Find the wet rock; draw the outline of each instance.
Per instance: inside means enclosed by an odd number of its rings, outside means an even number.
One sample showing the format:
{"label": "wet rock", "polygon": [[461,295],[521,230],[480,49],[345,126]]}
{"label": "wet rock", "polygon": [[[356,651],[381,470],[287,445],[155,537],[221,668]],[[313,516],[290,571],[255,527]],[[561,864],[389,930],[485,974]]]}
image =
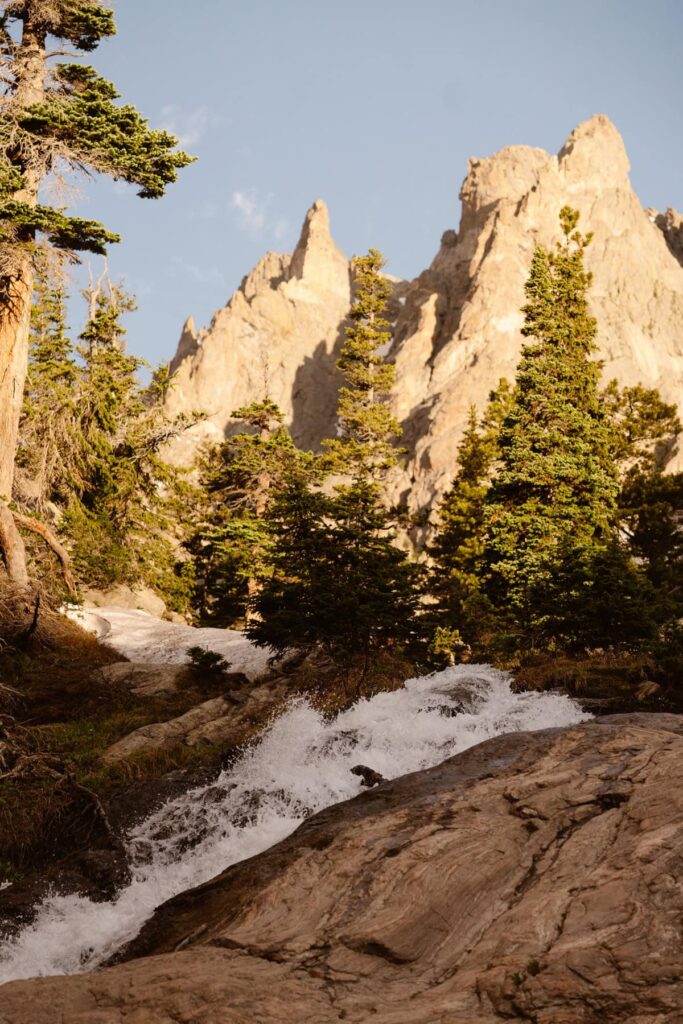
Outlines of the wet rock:
{"label": "wet rock", "polygon": [[85,1022],[153,1024],[227,1024],[355,1021],[382,1024],[497,1024],[513,1018],[543,1024],[680,1024],[683,993],[680,959],[683,892],[683,717],[638,713],[560,729],[503,735],[470,749],[432,769],[408,775],[315,815],[282,843],[163,905],[126,952],[129,961],[89,975],[11,983],[0,990],[0,1020],[5,1024],[81,1024]]}
{"label": "wet rock", "polygon": [[369,767],[364,765],[356,765],[350,769],[351,773],[360,777],[362,786],[369,788],[376,786],[386,781],[385,777],[380,773]]}

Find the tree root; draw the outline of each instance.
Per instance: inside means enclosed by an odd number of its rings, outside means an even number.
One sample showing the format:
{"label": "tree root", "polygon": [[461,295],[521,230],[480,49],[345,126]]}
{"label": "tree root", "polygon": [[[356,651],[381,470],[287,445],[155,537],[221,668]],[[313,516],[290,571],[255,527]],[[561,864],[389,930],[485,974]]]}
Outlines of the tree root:
{"label": "tree root", "polygon": [[[73,597],[77,597],[77,590],[75,580],[72,572],[69,554],[49,528],[39,520],[24,515],[15,511],[10,512],[18,526],[27,529],[41,536],[60,561],[62,569],[63,578],[69,594]],[[0,535],[0,544],[3,539]]]}

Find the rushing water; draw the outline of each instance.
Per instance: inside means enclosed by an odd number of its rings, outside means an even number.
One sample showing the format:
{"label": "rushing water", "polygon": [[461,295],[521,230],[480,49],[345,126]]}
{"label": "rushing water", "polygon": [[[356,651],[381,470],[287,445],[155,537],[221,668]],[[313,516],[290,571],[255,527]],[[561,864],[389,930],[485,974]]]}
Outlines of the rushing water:
{"label": "rushing water", "polygon": [[403,689],[362,700],[330,721],[322,717],[303,699],[296,700],[235,763],[214,782],[168,802],[131,831],[126,839],[133,869],[133,881],[110,903],[95,903],[83,896],[51,896],[40,905],[34,923],[0,946],[0,982],[40,975],[77,973],[96,967],[136,933],[158,905],[176,894],[211,878],[233,863],[259,853],[286,837],[309,815],[361,792],[360,779],[349,770],[360,762],[391,778],[429,767],[473,745],[501,733],[568,725],[589,718],[568,698],[552,694],[511,692],[509,676],[487,666],[459,666],[407,682]]}

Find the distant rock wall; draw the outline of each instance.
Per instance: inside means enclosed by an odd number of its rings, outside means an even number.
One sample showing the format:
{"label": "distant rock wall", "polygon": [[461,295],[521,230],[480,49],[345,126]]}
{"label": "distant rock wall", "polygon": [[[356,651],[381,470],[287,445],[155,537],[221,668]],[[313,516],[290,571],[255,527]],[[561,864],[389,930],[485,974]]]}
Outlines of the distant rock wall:
{"label": "distant rock wall", "polygon": [[[629,163],[622,139],[610,120],[600,114],[576,128],[557,156],[527,146],[511,146],[486,159],[472,159],[460,193],[462,210],[459,231],[447,230],[432,265],[413,281],[395,283],[393,357],[398,371],[393,404],[404,426],[408,462],[395,481],[395,496],[403,495],[412,509],[428,506],[447,486],[453,474],[457,448],[472,402],[482,409],[501,375],[513,379],[521,348],[523,288],[535,244],[552,245],[559,236],[559,208],[568,203],[581,211],[581,229],[595,233],[587,261],[595,276],[590,300],[599,324],[599,344],[607,378],[659,387],[664,397],[683,408],[683,230],[679,213],[644,210],[629,183]],[[175,360],[177,383],[169,398],[169,412],[202,408],[210,418],[176,445],[175,457],[186,462],[199,435],[220,438],[232,428],[231,411],[268,393],[281,405],[299,444],[313,446],[335,430],[336,356],[343,338],[343,323],[350,304],[350,266],[330,236],[327,208],[320,200],[309,210],[300,240],[292,257],[268,253],[206,330],[197,334],[191,322],[185,325]],[[672,465],[683,464],[680,452]]]}
{"label": "distant rock wall", "polygon": [[411,455],[405,482],[412,507],[424,506],[447,487],[453,472],[454,457],[472,402],[481,409],[501,376],[513,379],[520,352],[524,284],[535,244],[552,245],[559,237],[558,211],[567,203],[581,211],[581,229],[595,233],[586,260],[594,275],[590,304],[599,324],[599,345],[606,380],[615,376],[621,383],[654,386],[683,409],[683,271],[660,227],[644,209],[630,186],[628,160],[620,134],[605,116],[597,116],[575,129],[557,157],[529,147],[509,147],[485,160],[471,160],[461,192],[462,214],[458,235],[447,231],[433,265],[410,285],[396,329],[394,356],[397,368],[396,400]]}

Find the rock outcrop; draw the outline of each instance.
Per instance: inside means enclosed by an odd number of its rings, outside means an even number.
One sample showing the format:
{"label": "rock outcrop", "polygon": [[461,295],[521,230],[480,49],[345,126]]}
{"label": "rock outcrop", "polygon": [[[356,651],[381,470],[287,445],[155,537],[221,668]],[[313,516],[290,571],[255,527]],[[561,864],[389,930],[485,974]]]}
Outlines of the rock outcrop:
{"label": "rock outcrop", "polygon": [[683,267],[683,215],[674,209],[670,208],[663,214],[659,214],[655,213],[655,222],[662,231],[672,253]]}
{"label": "rock outcrop", "polygon": [[412,507],[425,506],[447,486],[452,475],[455,452],[472,402],[481,409],[501,376],[513,379],[520,352],[524,284],[535,244],[553,245],[559,235],[558,212],[567,203],[580,211],[582,228],[595,234],[586,259],[594,278],[590,301],[599,326],[599,346],[606,380],[615,377],[623,384],[658,387],[666,399],[683,407],[683,268],[674,255],[677,239],[674,216],[662,221],[643,209],[628,180],[629,163],[620,134],[606,117],[598,115],[575,129],[556,158],[539,149],[514,145],[485,160],[471,160],[461,192],[462,212],[458,233],[447,231],[431,268],[410,285],[396,329],[397,409],[406,429],[406,446],[411,454],[405,484]]}
{"label": "rock outcrop", "polygon": [[[431,267],[413,281],[396,284],[394,358],[397,370],[395,409],[404,426],[408,463],[395,488],[413,508],[428,506],[447,486],[453,474],[457,446],[472,402],[482,407],[501,376],[513,378],[521,347],[523,288],[534,244],[552,245],[558,237],[558,212],[567,202],[581,211],[581,228],[595,232],[587,261],[595,276],[591,304],[600,324],[600,350],[607,378],[659,387],[665,398],[683,405],[683,244],[680,217],[673,209],[662,215],[643,209],[629,182],[629,163],[620,134],[605,116],[596,116],[575,129],[557,156],[526,146],[507,147],[488,159],[472,159],[461,191],[462,209],[459,231],[447,230]],[[302,236],[292,257],[268,253],[206,331],[196,332],[191,321],[185,325],[176,357],[177,383],[169,399],[169,412],[203,409],[210,418],[176,444],[175,457],[187,461],[198,436],[221,437],[233,425],[229,415],[237,407],[269,394],[282,406],[298,443],[311,447],[335,431],[336,357],[349,304],[349,264],[331,239],[326,207],[318,201],[308,214]]]}
{"label": "rock outcrop", "polygon": [[350,305],[350,264],[331,239],[327,207],[319,199],[308,212],[299,242],[292,256],[268,253],[244,280],[226,307],[217,313],[208,329],[197,332],[191,319],[186,322],[171,368],[175,371],[175,385],[168,395],[167,408],[171,415],[200,409],[208,418],[174,442],[170,453],[176,461],[188,461],[199,439],[221,440],[237,422],[231,416],[236,409],[269,396],[281,406],[297,443],[309,448],[335,429],[338,376],[335,365],[343,335],[342,326]]}
{"label": "rock outcrop", "polygon": [[664,715],[634,715],[609,718],[562,730],[504,735],[472,748],[431,770],[404,777],[315,816],[284,842],[160,908],[127,953],[134,960],[84,976],[11,983],[0,990],[1,1024],[119,1024],[134,1020],[138,1024],[289,1024],[298,1020],[391,1024],[493,1024],[512,1018],[542,1024],[678,1024],[683,1010],[683,980],[680,967],[683,911],[683,717]]}

